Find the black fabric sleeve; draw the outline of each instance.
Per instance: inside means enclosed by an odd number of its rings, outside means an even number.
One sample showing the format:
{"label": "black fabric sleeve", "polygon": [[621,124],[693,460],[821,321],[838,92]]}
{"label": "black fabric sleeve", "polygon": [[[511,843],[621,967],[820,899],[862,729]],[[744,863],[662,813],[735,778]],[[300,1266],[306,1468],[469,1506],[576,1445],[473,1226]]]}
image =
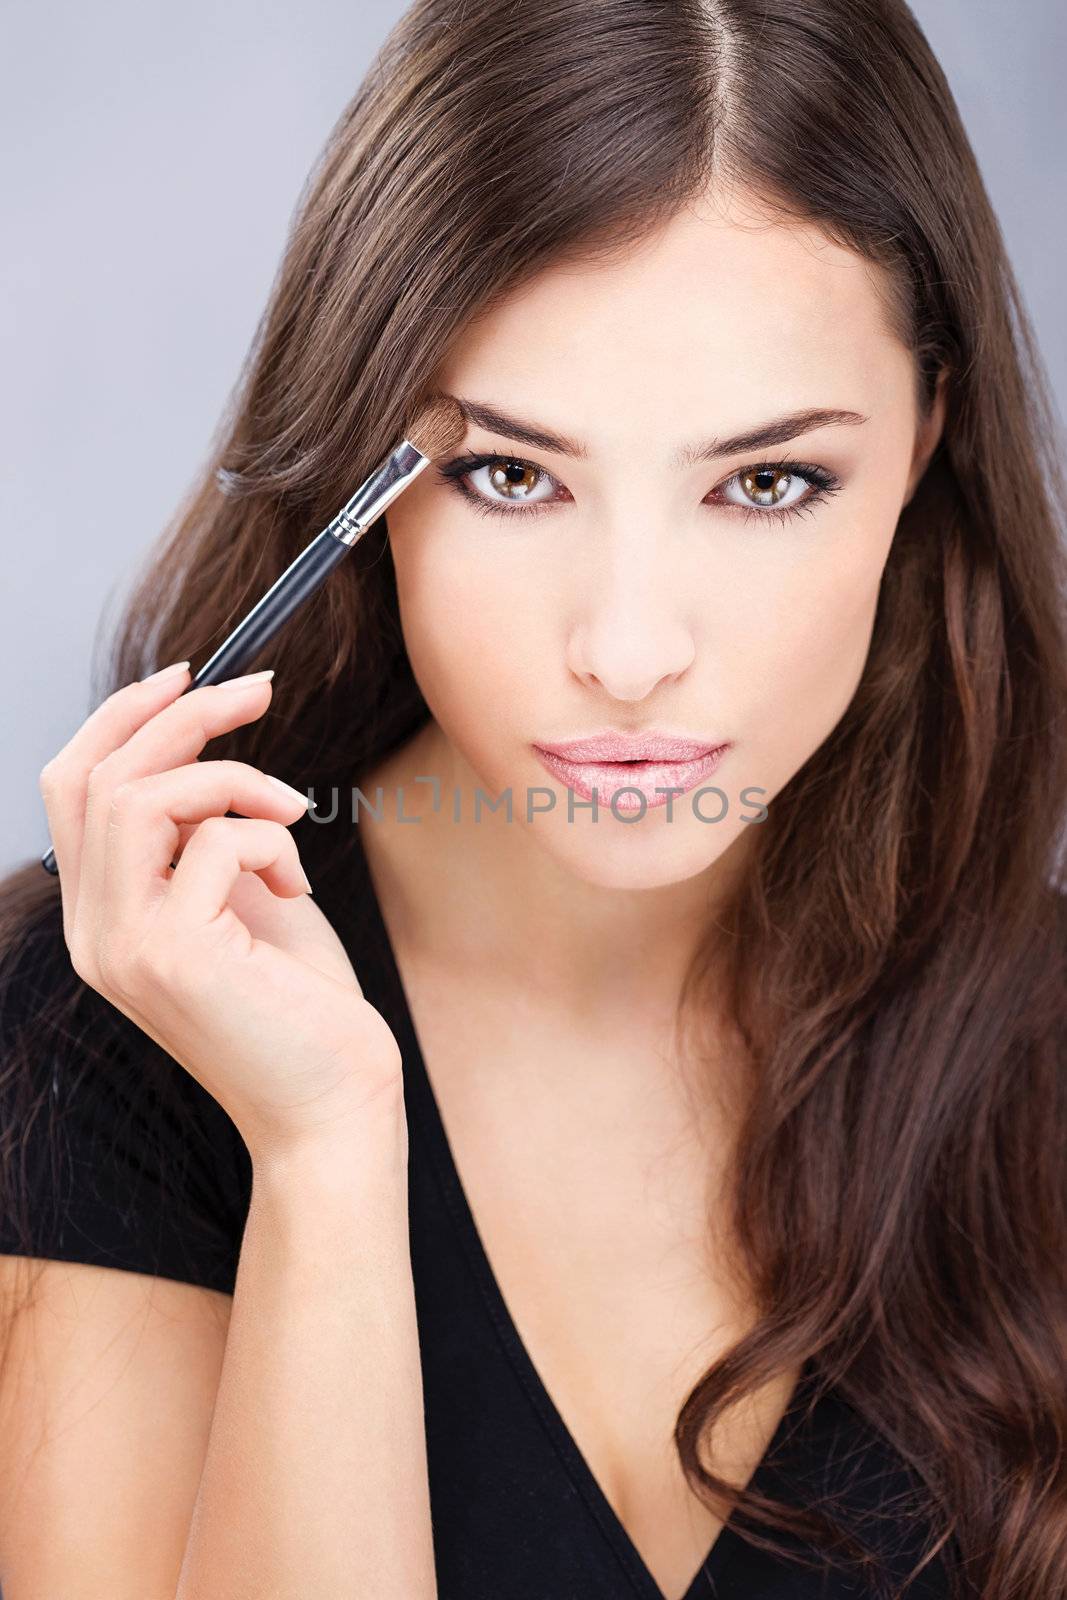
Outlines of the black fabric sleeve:
{"label": "black fabric sleeve", "polygon": [[0,975],[0,1254],[30,1256],[113,1267],[187,1282],[232,1294],[251,1188],[251,1161],[233,1121],[190,1073],[72,971],[58,907],[26,935]]}

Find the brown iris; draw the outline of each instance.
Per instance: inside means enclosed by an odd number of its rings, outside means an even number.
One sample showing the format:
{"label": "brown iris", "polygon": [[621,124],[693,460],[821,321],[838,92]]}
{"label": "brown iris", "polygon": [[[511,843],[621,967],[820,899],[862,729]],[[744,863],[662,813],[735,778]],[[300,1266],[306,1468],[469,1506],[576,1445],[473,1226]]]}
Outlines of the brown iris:
{"label": "brown iris", "polygon": [[538,468],[517,462],[509,462],[495,465],[489,469],[489,478],[493,489],[509,498],[525,498],[536,486],[540,473]]}
{"label": "brown iris", "polygon": [[776,505],[788,490],[792,478],[790,474],[778,469],[768,467],[745,473],[741,476],[741,482],[745,492],[759,505]]}

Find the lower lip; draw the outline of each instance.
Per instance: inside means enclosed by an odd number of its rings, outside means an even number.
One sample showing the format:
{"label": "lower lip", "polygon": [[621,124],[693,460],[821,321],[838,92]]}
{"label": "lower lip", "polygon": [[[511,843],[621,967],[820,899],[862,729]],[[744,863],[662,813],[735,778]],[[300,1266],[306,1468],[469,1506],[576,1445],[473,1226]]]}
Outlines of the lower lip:
{"label": "lower lip", "polygon": [[720,746],[697,758],[684,761],[599,762],[573,762],[535,745],[534,750],[547,770],[582,799],[592,800],[595,787],[598,805],[611,806],[613,797],[619,790],[625,790],[613,808],[617,812],[642,810],[642,803],[633,789],[643,796],[647,810],[666,805],[669,798],[679,798],[655,791],[665,789],[686,792],[695,787],[713,772],[729,749],[729,745]]}

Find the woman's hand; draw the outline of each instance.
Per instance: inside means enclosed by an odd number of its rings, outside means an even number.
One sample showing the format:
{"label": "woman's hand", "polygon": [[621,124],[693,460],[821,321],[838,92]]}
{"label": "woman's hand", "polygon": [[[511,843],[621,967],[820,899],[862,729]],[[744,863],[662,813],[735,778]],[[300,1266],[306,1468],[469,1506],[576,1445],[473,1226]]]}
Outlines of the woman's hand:
{"label": "woman's hand", "polygon": [[311,897],[289,826],[308,809],[305,797],[241,761],[197,761],[206,742],[263,714],[272,694],[269,678],[186,689],[187,665],[123,687],[105,700],[39,776],[61,882],[65,938],[75,971],[174,1057],[226,1109],[256,1160],[340,1136],[378,1107],[403,1098],[400,1050],[385,1020],[365,999],[340,941]]}

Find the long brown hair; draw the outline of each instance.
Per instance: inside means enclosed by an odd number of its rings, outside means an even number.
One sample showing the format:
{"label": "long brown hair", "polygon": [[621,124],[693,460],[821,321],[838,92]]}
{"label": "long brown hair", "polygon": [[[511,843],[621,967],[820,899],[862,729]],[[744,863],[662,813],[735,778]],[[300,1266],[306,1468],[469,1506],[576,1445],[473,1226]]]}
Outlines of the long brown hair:
{"label": "long brown hair", "polygon": [[[675,1440],[691,1485],[757,1544],[787,1530],[878,1565],[828,1507],[799,1509],[725,1483],[701,1459],[718,1416],[801,1359],[900,1451],[922,1489],[914,1504],[985,1600],[1058,1600],[1067,1590],[1067,1075],[1063,1072],[1065,739],[1064,480],[1045,375],[995,217],[945,77],[903,0],[473,0],[416,0],[382,48],[309,179],[254,346],[201,477],[144,572],[93,700],[166,662],[203,659],[399,436],[450,342],[471,318],[551,261],[628,248],[714,178],[741,185],[879,264],[894,331],[913,352],[921,407],[947,372],[948,416],[941,444],[897,525],[863,680],[840,725],[773,802],[749,870],[691,970],[685,1010],[698,1015],[714,968],[755,1069],[731,1181],[735,1230],[762,1317],[697,1383],[678,1417]],[[429,713],[407,666],[384,520],[288,631],[270,712],[212,747],[306,787],[342,783],[409,735]],[[0,901],[0,946],[6,997],[30,996],[30,1018],[10,1028],[1,1068],[4,1205],[26,1222],[19,1131],[52,1111],[54,1072],[114,1072],[132,1049],[127,1021],[77,979],[64,955],[57,886],[34,860],[7,878]],[[154,1116],[169,1115],[168,1057],[138,1035],[135,1073]],[[351,830],[311,829],[340,874]]]}

